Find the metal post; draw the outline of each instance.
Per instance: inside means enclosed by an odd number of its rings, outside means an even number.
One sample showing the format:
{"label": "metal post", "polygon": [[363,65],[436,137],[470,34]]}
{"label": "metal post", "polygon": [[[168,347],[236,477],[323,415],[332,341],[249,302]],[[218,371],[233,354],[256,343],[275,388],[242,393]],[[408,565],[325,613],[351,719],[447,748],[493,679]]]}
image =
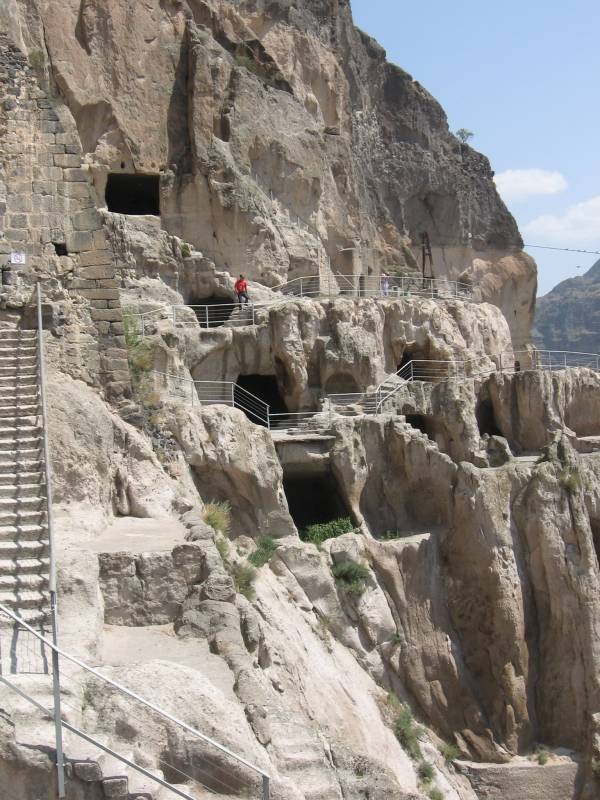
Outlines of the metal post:
{"label": "metal post", "polygon": [[235,408],[235,385],[232,381],[231,384],[231,406]]}
{"label": "metal post", "polygon": [[[41,410],[42,414],[42,422],[44,462],[44,471],[46,491],[47,521],[49,545],[49,587],[52,636],[53,645],[58,646],[57,601],[56,569],[54,539],[50,458],[48,439],[47,411],[45,385],[45,369],[43,339],[43,327],[41,293],[41,287],[38,281],[37,286],[38,354]],[[53,694],[56,752],[57,783],[58,797],[62,800],[66,797],[62,728],[59,659],[57,651],[53,649],[52,656]]]}
{"label": "metal post", "polygon": [[208,328],[209,330],[209,321],[208,306],[209,305],[205,306],[206,325],[207,330]]}
{"label": "metal post", "polygon": [[271,430],[270,411],[270,405],[266,405],[266,418],[267,426],[268,430]]}
{"label": "metal post", "polygon": [[252,326],[255,326],[256,322],[255,321],[255,307],[254,303],[251,304],[252,314]]}
{"label": "metal post", "polygon": [[270,800],[270,781],[269,776],[263,774],[262,779],[262,800]]}
{"label": "metal post", "polygon": [[173,325],[175,328],[176,324],[176,307],[174,304],[172,307],[172,317]]}

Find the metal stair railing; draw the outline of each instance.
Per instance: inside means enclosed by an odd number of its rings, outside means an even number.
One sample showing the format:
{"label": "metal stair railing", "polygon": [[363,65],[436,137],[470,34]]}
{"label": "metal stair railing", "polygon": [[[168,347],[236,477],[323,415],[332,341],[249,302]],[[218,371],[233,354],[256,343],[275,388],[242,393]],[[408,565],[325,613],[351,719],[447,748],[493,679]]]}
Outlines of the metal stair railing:
{"label": "metal stair railing", "polygon": [[[155,704],[123,685],[118,683],[76,657],[64,651],[29,625],[10,609],[0,603],[0,614],[27,630],[39,641],[44,649],[51,651],[53,664],[60,662],[63,676],[67,674],[65,664],[74,666],[78,674],[82,672],[92,676],[100,681],[106,690],[108,687],[154,714],[166,725],[184,732],[256,776],[260,787],[260,800],[270,800],[270,776],[264,770]],[[61,712],[60,726],[93,746],[109,754],[136,772],[185,800],[197,800],[193,795],[154,774],[150,771],[101,741],[95,736],[80,729],[64,718],[65,713]],[[56,709],[49,709],[0,673],[0,681],[10,688],[56,722]],[[214,791],[196,777],[157,757],[155,761],[172,773],[176,773],[203,788]],[[222,784],[229,793],[235,793],[235,787],[212,774],[209,782]],[[69,680],[85,692],[87,687],[71,674]],[[192,762],[189,768],[194,772],[208,772]],[[129,708],[127,712],[130,719],[135,721],[134,713]],[[81,715],[81,708],[71,707],[76,715]],[[68,689],[63,677],[62,691]],[[63,698],[65,707],[69,707],[69,703]],[[80,759],[76,757],[71,760],[76,763]],[[209,764],[208,759],[204,756],[204,763]],[[115,776],[102,776],[106,778]]]}
{"label": "metal stair railing", "polygon": [[[469,284],[443,279],[423,278],[416,276],[390,276],[386,285],[381,278],[365,278],[362,282],[359,276],[351,276],[340,273],[333,273],[324,280],[319,275],[301,276],[272,287],[272,291],[279,292],[285,297],[331,298],[338,297],[398,299],[403,297],[418,296],[442,299],[452,298],[472,301],[473,291]],[[136,312],[125,308],[125,314],[135,320],[141,337],[145,337],[148,323],[155,319],[172,319],[174,326],[198,325],[205,330],[222,325],[239,326],[256,324],[256,311],[281,302],[281,297],[266,301],[242,306],[235,302],[224,304],[165,305],[145,312]],[[184,314],[183,309],[190,309],[195,316],[195,320]]]}
{"label": "metal stair railing", "polygon": [[239,409],[252,416],[254,420],[268,428],[270,427],[270,405],[244,388],[230,381],[199,381],[166,373],[156,371],[153,373],[165,379],[166,388],[169,393],[187,400],[194,406],[195,404],[214,405],[225,405]]}

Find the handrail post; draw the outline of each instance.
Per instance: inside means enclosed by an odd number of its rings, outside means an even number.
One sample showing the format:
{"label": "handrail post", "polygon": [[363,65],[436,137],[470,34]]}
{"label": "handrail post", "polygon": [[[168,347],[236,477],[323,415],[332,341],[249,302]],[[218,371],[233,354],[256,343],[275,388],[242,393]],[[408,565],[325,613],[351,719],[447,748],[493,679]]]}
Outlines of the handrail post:
{"label": "handrail post", "polygon": [[262,800],[270,800],[270,780],[268,775],[262,775]]}
{"label": "handrail post", "polygon": [[271,424],[270,415],[271,417],[270,410],[270,406],[268,403],[266,406],[266,415],[267,429],[271,431]]}
{"label": "handrail post", "polygon": [[[40,389],[40,399],[42,418],[42,436],[43,442],[47,521],[49,546],[49,581],[50,611],[53,643],[56,648],[58,644],[56,567],[55,556],[52,503],[51,471],[48,438],[47,411],[45,381],[45,368],[43,338],[43,322],[40,281],[37,285],[38,358],[38,365]],[[66,797],[62,728],[59,659],[57,651],[53,648],[52,655],[53,696],[56,751],[56,762],[58,798],[62,800]]]}
{"label": "handrail post", "polygon": [[235,385],[232,381],[231,384],[231,406],[235,408]]}
{"label": "handrail post", "polygon": [[207,331],[209,328],[209,318],[208,305],[206,305],[205,308],[206,326]]}
{"label": "handrail post", "polygon": [[172,308],[172,317],[173,327],[176,327],[176,305],[173,305]]}

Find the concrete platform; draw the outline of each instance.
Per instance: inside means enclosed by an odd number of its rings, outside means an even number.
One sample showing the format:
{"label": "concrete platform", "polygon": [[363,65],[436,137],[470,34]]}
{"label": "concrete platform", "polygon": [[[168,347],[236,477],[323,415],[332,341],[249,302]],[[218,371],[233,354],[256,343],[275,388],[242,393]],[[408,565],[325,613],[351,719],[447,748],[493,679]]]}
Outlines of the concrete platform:
{"label": "concrete platform", "polygon": [[456,763],[461,772],[468,778],[479,800],[573,800],[577,795],[577,783],[579,764],[570,758],[562,756],[558,757],[551,756],[550,760],[544,765],[522,758],[516,759],[506,764],[485,764],[461,761]]}
{"label": "concrete platform", "polygon": [[100,553],[115,552],[124,552],[133,553],[170,551],[176,546],[185,542],[186,528],[177,520],[128,517],[121,517],[116,519],[96,536],[84,539],[79,543],[82,549]]}

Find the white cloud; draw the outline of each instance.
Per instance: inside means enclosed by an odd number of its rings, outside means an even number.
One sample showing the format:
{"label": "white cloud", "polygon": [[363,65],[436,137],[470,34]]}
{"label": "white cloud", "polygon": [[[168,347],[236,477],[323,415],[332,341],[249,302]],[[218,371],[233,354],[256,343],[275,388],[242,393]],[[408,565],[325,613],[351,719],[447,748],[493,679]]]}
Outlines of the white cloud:
{"label": "white cloud", "polygon": [[561,172],[532,168],[530,169],[510,169],[496,175],[494,179],[500,194],[505,202],[519,201],[534,196],[556,194],[566,189],[568,184]]}
{"label": "white cloud", "polygon": [[[587,200],[568,207],[563,215],[543,215],[534,219],[522,228],[532,244],[545,244],[549,242],[560,246],[580,246],[594,244],[600,244],[600,194]],[[534,242],[533,238],[539,240]]]}

